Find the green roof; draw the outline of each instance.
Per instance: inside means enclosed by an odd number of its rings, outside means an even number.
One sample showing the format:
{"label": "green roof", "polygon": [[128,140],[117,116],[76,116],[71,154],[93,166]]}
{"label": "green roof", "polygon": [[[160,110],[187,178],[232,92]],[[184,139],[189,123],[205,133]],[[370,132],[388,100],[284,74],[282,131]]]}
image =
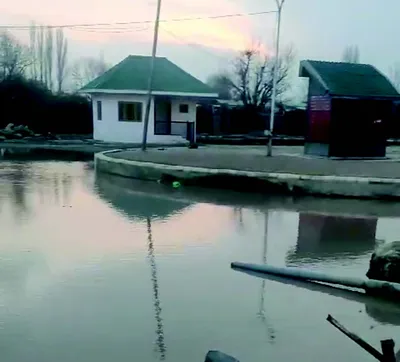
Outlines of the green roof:
{"label": "green roof", "polygon": [[[147,56],[133,56],[131,55],[85,86],[81,90],[100,91],[105,90],[110,91],[114,90],[119,91],[147,91],[148,87],[148,76],[150,71],[151,61],[151,57]],[[156,57],[155,62],[153,80],[153,92],[178,93],[207,94],[217,94],[211,88],[182,69],[164,57]]]}
{"label": "green roof", "polygon": [[306,77],[310,77],[317,80],[332,96],[370,97],[383,97],[396,98],[400,96],[389,80],[372,65],[348,63],[319,61],[306,60],[301,62],[300,67],[300,76]]}

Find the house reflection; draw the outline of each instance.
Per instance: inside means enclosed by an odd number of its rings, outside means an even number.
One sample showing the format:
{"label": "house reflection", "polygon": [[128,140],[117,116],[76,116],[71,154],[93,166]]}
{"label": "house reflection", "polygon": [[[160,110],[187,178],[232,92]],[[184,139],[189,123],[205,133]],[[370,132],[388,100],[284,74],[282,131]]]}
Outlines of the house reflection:
{"label": "house reflection", "polygon": [[378,219],[373,217],[349,216],[328,215],[324,214],[304,213],[300,213],[299,220],[297,244],[294,250],[290,250],[286,260],[288,265],[301,264],[312,261],[320,261],[332,258],[350,258],[373,252],[376,242],[376,232]]}
{"label": "house reflection", "polygon": [[146,221],[149,216],[154,220],[157,219],[165,219],[182,212],[185,209],[192,205],[191,204],[171,198],[162,198],[147,192],[142,192],[135,188],[135,184],[129,179],[113,176],[103,175],[96,178],[95,183],[97,192],[100,197],[114,208],[132,220]]}
{"label": "house reflection", "polygon": [[147,256],[150,267],[150,278],[152,287],[154,314],[156,329],[155,349],[158,354],[161,361],[166,359],[167,348],[164,335],[164,322],[162,316],[162,308],[160,298],[158,271],[156,261],[156,241],[154,240],[153,225],[154,221],[164,220],[176,214],[180,213],[191,204],[169,198],[162,198],[147,192],[142,192],[138,189],[134,187],[138,183],[132,183],[130,179],[126,179],[113,176],[103,175],[96,177],[95,183],[97,192],[100,197],[125,216],[132,220],[146,222],[147,236]]}

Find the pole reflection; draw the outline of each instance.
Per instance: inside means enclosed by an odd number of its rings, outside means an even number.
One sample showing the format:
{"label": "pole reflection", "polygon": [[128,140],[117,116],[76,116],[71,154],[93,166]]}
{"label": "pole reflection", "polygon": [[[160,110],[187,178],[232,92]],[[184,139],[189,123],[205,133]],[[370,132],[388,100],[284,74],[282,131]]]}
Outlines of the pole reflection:
{"label": "pole reflection", "polygon": [[[275,330],[270,324],[268,320],[266,315],[265,304],[265,291],[266,281],[267,280],[263,279],[261,285],[260,301],[259,306],[259,310],[257,314],[258,318],[264,323],[267,329],[268,337],[270,343],[273,343],[275,339]],[[264,227],[264,232],[262,254],[262,264],[266,264],[267,260],[267,254],[268,234],[268,230],[269,212],[267,211],[265,212]]]}
{"label": "pole reflection", "polygon": [[151,218],[147,217],[148,248],[148,258],[150,263],[151,273],[151,277],[153,292],[153,298],[155,315],[156,325],[156,350],[160,355],[160,360],[163,361],[166,359],[166,352],[167,350],[164,338],[164,331],[163,320],[161,316],[162,310],[160,300],[159,286],[158,279],[158,275],[155,257],[154,243],[152,237],[152,227]]}

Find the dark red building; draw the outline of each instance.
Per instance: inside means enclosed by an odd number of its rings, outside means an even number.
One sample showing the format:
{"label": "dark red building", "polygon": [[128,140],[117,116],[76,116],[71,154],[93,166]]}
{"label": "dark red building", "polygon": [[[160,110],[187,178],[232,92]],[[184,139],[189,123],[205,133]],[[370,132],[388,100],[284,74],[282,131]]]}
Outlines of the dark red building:
{"label": "dark red building", "polygon": [[305,143],[305,154],[332,157],[384,157],[386,153],[387,127],[393,115],[394,107],[394,101],[400,99],[400,95],[386,77],[371,65],[304,60],[300,64],[300,76],[309,78],[308,113],[308,119]]}

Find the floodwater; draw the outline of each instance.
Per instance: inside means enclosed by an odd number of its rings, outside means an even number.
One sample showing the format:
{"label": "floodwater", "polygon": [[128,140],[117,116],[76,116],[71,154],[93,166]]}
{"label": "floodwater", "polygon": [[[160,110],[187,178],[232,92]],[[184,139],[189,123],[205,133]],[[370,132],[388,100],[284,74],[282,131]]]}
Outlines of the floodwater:
{"label": "floodwater", "polygon": [[174,362],[203,361],[208,350],[217,349],[248,362],[275,361],[341,361],[374,360],[368,354],[328,323],[326,317],[331,314],[349,329],[357,333],[377,348],[381,339],[394,338],[400,349],[400,307],[357,294],[303,284],[267,280],[229,269],[231,261],[240,261],[306,268],[342,275],[363,276],[367,270],[370,256],[376,244],[400,239],[400,210],[397,204],[371,202],[305,199],[301,200],[279,199],[207,190],[177,190],[154,183],[143,183],[106,175],[95,175],[90,162],[0,161],[0,346],[2,362],[38,361],[43,362],[169,361]]}

